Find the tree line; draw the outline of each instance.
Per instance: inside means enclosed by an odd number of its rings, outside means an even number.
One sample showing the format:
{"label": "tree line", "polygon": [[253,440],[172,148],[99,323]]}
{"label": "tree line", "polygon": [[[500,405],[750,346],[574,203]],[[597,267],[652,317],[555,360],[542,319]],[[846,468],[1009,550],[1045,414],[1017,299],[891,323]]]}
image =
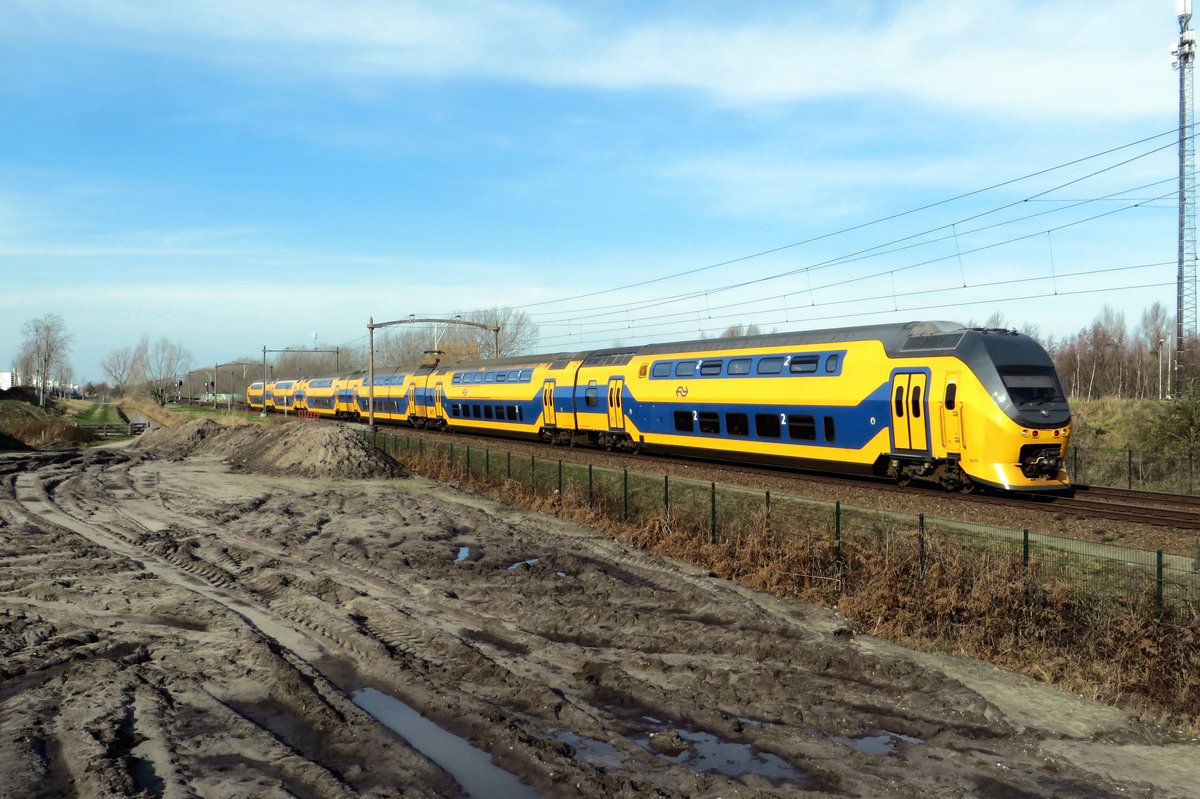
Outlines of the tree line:
{"label": "tree line", "polygon": [[[196,365],[190,351],[181,343],[164,336],[154,339],[147,333],[134,343],[111,348],[100,363],[106,381],[90,382],[81,388],[85,396],[146,396],[162,406],[174,398],[241,394],[248,383],[262,378],[264,354],[246,355],[221,364]],[[375,368],[384,370],[428,362],[433,358],[454,361],[511,356],[529,352],[536,347],[538,328],[523,311],[495,308],[463,313],[444,324],[401,325],[380,330],[375,337]],[[42,406],[54,390],[66,391],[73,383],[73,370],[68,359],[73,340],[62,317],[52,313],[27,321],[22,327],[23,342],[14,362],[18,383],[37,388]],[[367,370],[370,356],[367,340],[337,347],[311,348],[301,344],[273,351],[266,366],[267,377],[303,377]]]}

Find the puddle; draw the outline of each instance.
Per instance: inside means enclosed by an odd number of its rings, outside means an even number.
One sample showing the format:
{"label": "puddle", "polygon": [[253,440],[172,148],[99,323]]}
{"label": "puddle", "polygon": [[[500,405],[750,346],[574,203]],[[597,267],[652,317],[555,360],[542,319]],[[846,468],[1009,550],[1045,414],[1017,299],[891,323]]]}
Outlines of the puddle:
{"label": "puddle", "polygon": [[460,562],[464,561],[468,559],[470,555],[470,547],[463,546],[459,548],[457,556],[454,562]]}
{"label": "puddle", "polygon": [[815,785],[815,779],[776,755],[759,751],[749,744],[728,741],[714,734],[696,729],[686,724],[672,723],[632,708],[619,706],[613,708],[613,714],[644,730],[629,737],[633,742],[667,762],[688,765],[698,773],[715,771],[729,777],[752,773],[773,781],[807,785]]}
{"label": "puddle", "polygon": [[522,783],[512,774],[496,766],[488,754],[422,716],[409,706],[393,697],[372,688],[365,688],[351,694],[354,703],[405,739],[409,744],[451,775],[471,799],[490,799],[497,796],[512,797],[516,799],[539,799],[539,794],[530,787]]}
{"label": "puddle", "polygon": [[507,570],[515,570],[519,568],[524,565],[528,565],[531,566],[537,563],[540,559],[535,557],[530,559],[516,562],[509,566]]}
{"label": "puddle", "polygon": [[618,767],[623,763],[624,759],[620,752],[613,746],[605,742],[579,735],[569,731],[562,731],[554,735],[556,739],[571,746],[575,751],[575,761],[603,766]]}
{"label": "puddle", "polygon": [[888,755],[894,752],[898,743],[902,742],[915,745],[922,745],[926,743],[923,739],[885,730],[881,730],[853,739],[835,739],[839,743],[852,747],[861,752],[878,755]]}

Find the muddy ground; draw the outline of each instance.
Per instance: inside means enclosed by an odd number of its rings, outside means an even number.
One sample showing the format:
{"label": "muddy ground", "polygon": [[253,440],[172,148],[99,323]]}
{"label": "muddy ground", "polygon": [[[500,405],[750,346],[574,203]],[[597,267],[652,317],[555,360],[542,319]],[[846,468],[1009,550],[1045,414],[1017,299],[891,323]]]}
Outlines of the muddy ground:
{"label": "muddy ground", "polygon": [[[974,661],[916,653],[857,632],[826,610],[761,594],[688,567],[630,550],[607,535],[404,475],[338,426],[288,425],[237,433],[194,424],[153,433],[136,449],[0,455],[0,797],[423,797],[467,795],[443,765],[462,767],[465,756],[430,754],[425,731],[401,737],[354,703],[392,696],[484,751],[532,797],[1087,797],[1195,797],[1200,746],[1186,737],[1140,725],[1121,712]],[[478,766],[474,796],[521,796],[517,783]],[[308,477],[270,475],[281,456]]]}

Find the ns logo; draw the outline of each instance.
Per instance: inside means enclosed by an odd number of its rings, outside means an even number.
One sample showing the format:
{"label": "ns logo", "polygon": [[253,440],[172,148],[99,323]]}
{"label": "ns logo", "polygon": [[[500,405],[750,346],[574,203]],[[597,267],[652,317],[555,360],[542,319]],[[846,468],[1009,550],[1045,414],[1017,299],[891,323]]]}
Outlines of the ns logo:
{"label": "ns logo", "polygon": [[675,392],[678,397],[683,398],[688,395],[688,387],[680,385],[676,388]]}

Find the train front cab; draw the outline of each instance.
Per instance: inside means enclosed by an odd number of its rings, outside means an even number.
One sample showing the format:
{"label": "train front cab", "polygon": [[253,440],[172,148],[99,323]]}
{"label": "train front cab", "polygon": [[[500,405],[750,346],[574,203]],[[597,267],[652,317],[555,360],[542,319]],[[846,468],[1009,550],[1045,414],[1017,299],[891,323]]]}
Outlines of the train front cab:
{"label": "train front cab", "polygon": [[1050,358],[1032,338],[1011,331],[961,329],[913,335],[899,348],[888,353],[893,364],[889,380],[891,447],[886,473],[902,484],[917,479],[936,482],[951,490],[972,490],[979,485],[1004,490],[1042,491],[1061,490],[1070,486],[1063,461],[1070,433],[1069,411]]}

